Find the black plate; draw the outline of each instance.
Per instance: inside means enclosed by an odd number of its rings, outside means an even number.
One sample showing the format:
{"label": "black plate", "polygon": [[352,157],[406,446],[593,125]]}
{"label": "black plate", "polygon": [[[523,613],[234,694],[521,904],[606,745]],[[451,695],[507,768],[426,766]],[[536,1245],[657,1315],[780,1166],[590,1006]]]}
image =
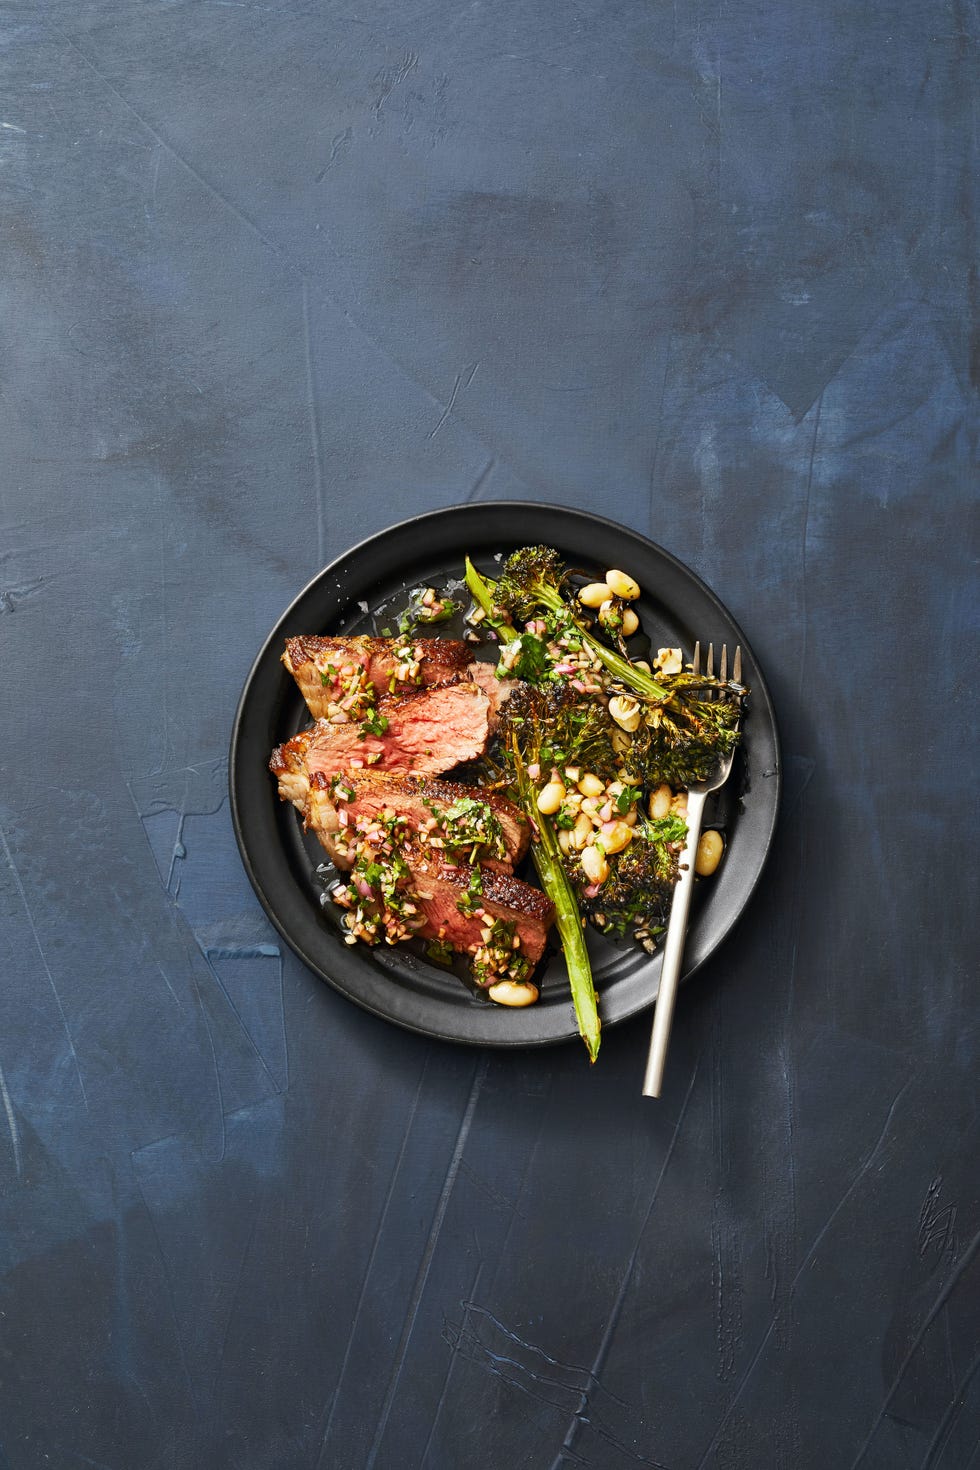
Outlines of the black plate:
{"label": "black plate", "polygon": [[[772,838],[780,790],[777,732],[767,688],[744,635],[714,594],[686,567],[652,542],[614,523],[569,508],[512,502],[456,507],[426,514],[382,532],[342,555],[303,590],[273,629],[248,676],[234,722],[230,755],[230,798],[236,836],[248,876],[266,912],[280,933],[310,969],[351,1000],[376,1014],[416,1032],[457,1042],[513,1048],[558,1042],[577,1036],[563,959],[556,951],[539,973],[541,1000],[525,1010],[506,1010],[471,992],[458,976],[426,960],[412,945],[394,949],[344,945],[336,906],[323,902],[322,853],[314,839],[304,836],[296,810],[281,803],[267,765],[271,749],[310,722],[304,703],[279,659],[287,637],[301,634],[375,632],[394,627],[411,588],[459,582],[465,553],[491,575],[502,556],[522,544],[546,543],[557,548],[569,565],[598,573],[618,566],[639,580],[641,629],[654,646],[681,646],[689,658],[695,638],[743,647],[743,680],[752,692],[733,776],[705,821],[726,831],[727,852],[715,878],[698,885],[685,954],[685,978],[700,966],[730,932],[757,884]],[[602,1022],[607,1027],[650,1005],[656,997],[661,961],[629,943],[616,944],[589,933]],[[450,637],[456,630],[444,625],[436,631]],[[496,660],[492,647],[478,651]]]}

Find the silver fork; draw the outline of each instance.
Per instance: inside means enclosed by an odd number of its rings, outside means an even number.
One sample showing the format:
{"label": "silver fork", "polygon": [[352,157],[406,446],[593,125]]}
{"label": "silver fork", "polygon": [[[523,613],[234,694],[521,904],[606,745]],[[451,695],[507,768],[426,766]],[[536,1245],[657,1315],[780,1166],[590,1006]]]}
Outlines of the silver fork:
{"label": "silver fork", "polygon": [[[694,866],[707,796],[722,787],[731,773],[734,751],[730,751],[706,781],[689,785],[686,820],[688,830],[685,846],[679,857],[679,875],[674,889],[664,945],[660,982],[655,1007],[650,1046],[643,1088],[643,1096],[659,1097],[661,1090],[678,983],[680,974],[695,876]],[[733,655],[732,682],[741,685],[741,650],[737,646]],[[723,644],[720,655],[719,678],[724,681],[728,678],[727,646]],[[714,660],[713,644],[708,644],[705,673],[709,679],[713,676]],[[696,642],[692,662],[692,673],[700,675],[701,644]]]}

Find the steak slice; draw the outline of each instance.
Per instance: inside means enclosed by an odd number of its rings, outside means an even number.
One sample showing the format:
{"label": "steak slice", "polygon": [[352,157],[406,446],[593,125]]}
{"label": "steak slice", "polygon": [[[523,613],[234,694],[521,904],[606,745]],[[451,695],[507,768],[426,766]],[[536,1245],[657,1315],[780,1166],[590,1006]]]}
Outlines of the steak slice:
{"label": "steak slice", "polygon": [[500,708],[510,696],[515,686],[515,680],[510,678],[497,679],[495,670],[497,666],[485,662],[475,661],[468,665],[468,675],[483,688],[490,701],[490,731],[494,732],[498,723]]}
{"label": "steak slice", "polygon": [[327,780],[351,769],[373,769],[435,776],[483,754],[489,734],[489,702],[485,693],[474,681],[465,679],[379,700],[372,717],[373,730],[357,724],[321,720],[274,750],[269,767],[278,780],[281,797],[304,810],[308,797],[311,778],[321,773]]}
{"label": "steak slice", "polygon": [[351,771],[328,782],[319,774],[311,780],[304,814],[306,827],[315,832],[337,866],[350,869],[363,843],[410,836],[433,855],[460,864],[488,863],[509,872],[524,855],[529,839],[529,825],[520,810],[505,798],[483,789],[448,781],[372,771]]}
{"label": "steak slice", "polygon": [[364,710],[383,696],[453,681],[466,673],[473,652],[463,640],[438,639],[388,638],[364,636],[336,637],[305,635],[287,639],[281,662],[293,676],[314,718],[330,718],[346,709],[354,720],[362,718]]}
{"label": "steak slice", "polygon": [[348,944],[361,939],[372,945],[382,940],[391,945],[412,937],[432,939],[472,958],[474,979],[486,987],[503,978],[526,980],[542,956],[555,914],[554,905],[543,893],[509,874],[482,868],[465,868],[428,860],[423,850],[402,849],[394,863],[383,852],[367,852],[359,858],[347,887],[333,891],[334,900],[347,910]]}
{"label": "steak slice", "polygon": [[483,869],[481,873],[482,891],[476,898],[476,906],[470,914],[457,907],[462,900],[465,906],[473,876],[470,869],[445,865],[432,865],[427,873],[413,869],[417,900],[426,920],[422,932],[425,936],[446,941],[454,950],[474,954],[487,945],[486,928],[495,924],[511,929],[513,937],[519,940],[519,952],[533,968],[540,959],[546,945],[548,931],[555,917],[555,906],[542,892],[512,875]]}

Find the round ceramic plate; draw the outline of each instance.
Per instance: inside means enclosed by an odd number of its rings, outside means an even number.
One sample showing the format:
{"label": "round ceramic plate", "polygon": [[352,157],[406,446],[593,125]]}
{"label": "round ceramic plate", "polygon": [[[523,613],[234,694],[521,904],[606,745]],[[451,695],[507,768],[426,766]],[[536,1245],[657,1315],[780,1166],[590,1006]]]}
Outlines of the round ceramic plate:
{"label": "round ceramic plate", "polygon": [[[351,549],[316,577],[285,612],[261,649],[245,684],[233,727],[230,756],[230,808],[244,865],[260,901],[282,936],[311,970],[352,1001],[396,1024],[433,1037],[470,1044],[521,1047],[560,1042],[577,1036],[562,954],[556,945],[539,968],[540,1001],[526,1010],[499,1008],[468,986],[463,975],[428,961],[417,943],[390,948],[344,945],[339,910],[325,897],[324,854],[291,805],[281,803],[267,765],[272,748],[311,722],[303,700],[280,660],[286,638],[300,634],[393,632],[413,588],[433,586],[452,592],[460,587],[465,555],[491,577],[504,557],[520,545],[544,543],[557,548],[569,566],[600,575],[609,567],[623,567],[644,589],[638,607],[642,631],[654,648],[680,645],[689,659],[695,639],[742,646],[743,680],[751,692],[733,776],[706,813],[706,824],[724,830],[726,854],[714,878],[698,883],[685,952],[685,978],[698,968],[729,934],[758,882],[774,832],[780,785],[777,735],[770,698],[746,638],[714,594],[692,572],[660,547],[619,525],[581,512],[549,505],[510,502],[453,507],[398,524]],[[590,931],[589,942],[603,1025],[607,1027],[651,1005],[656,998],[661,961],[628,941],[616,943]],[[475,649],[475,655],[497,661],[494,644]],[[459,623],[432,630],[443,636],[459,636]],[[636,658],[643,655],[638,641],[630,648]]]}

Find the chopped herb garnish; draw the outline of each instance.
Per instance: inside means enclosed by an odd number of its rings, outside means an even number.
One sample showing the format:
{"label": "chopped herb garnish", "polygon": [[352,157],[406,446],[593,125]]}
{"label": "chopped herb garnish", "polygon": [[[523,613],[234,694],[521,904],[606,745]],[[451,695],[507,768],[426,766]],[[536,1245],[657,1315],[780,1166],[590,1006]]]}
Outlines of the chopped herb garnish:
{"label": "chopped herb garnish", "polygon": [[387,732],[390,724],[386,716],[380,715],[373,707],[368,709],[360,727],[362,737],[369,734],[380,736]]}
{"label": "chopped herb garnish", "polygon": [[640,788],[627,785],[617,796],[615,802],[615,810],[621,815],[625,815],[637,801],[641,794]]}

